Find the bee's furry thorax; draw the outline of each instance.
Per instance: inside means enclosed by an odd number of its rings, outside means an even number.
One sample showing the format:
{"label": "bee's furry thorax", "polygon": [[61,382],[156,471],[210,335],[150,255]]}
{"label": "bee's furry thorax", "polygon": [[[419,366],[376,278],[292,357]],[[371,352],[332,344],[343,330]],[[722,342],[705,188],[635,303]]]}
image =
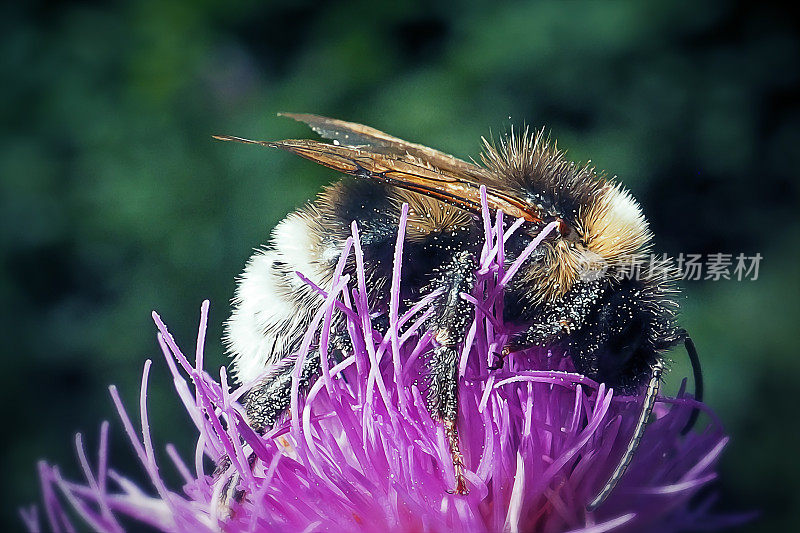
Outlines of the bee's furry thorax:
{"label": "bee's furry thorax", "polygon": [[638,203],[624,187],[596,173],[594,168],[569,161],[545,133],[543,129],[536,132],[526,129],[520,134],[513,132],[497,144],[484,140],[485,150],[481,159],[497,183],[515,189],[541,212],[541,218],[546,221],[556,218],[564,221],[568,229],[561,238],[545,242],[544,259],[523,272],[524,282],[538,288],[531,296],[531,304],[558,299],[570,290],[589,265],[599,264],[613,273],[622,271],[639,260],[649,251],[652,236]]}

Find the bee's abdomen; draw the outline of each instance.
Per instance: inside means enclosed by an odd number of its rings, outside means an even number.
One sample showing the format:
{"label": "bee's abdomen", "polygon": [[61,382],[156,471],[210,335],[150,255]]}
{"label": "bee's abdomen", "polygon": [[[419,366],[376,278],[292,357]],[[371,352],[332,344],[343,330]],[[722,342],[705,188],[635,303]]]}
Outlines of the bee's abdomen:
{"label": "bee's abdomen", "polygon": [[308,212],[298,211],[285,219],[274,229],[271,247],[256,252],[250,259],[238,282],[231,318],[226,322],[225,341],[229,351],[234,357],[235,376],[240,383],[255,379],[270,365],[293,353],[298,347],[312,317],[322,300],[296,273],[302,273],[323,289],[328,289],[330,274],[326,264],[319,262],[319,236],[310,230]]}
{"label": "bee's abdomen", "polygon": [[[269,366],[296,351],[322,299],[296,272],[301,273],[322,289],[329,290],[335,267],[345,241],[352,234],[351,222],[356,221],[364,259],[370,303],[377,311],[383,309],[388,298],[388,284],[393,272],[394,250],[402,203],[410,205],[402,274],[403,299],[417,299],[428,289],[444,265],[448,264],[457,252],[476,247],[475,227],[468,214],[423,196],[369,181],[343,180],[326,189],[317,201],[291,214],[274,229],[269,247],[258,251],[251,257],[238,283],[231,316],[226,325],[225,339],[229,352],[233,356],[236,378],[241,383],[257,378]],[[343,273],[355,276],[355,262],[349,260]]]}

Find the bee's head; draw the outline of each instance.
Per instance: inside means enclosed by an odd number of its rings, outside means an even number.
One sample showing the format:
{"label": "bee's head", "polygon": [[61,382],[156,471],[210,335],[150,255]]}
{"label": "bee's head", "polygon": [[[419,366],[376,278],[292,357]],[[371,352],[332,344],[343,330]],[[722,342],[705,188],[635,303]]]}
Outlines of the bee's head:
{"label": "bee's head", "polygon": [[672,302],[665,297],[661,288],[646,281],[624,279],[606,283],[607,287],[590,312],[583,327],[566,338],[567,348],[578,371],[618,389],[632,392],[650,376],[652,365],[660,358],[662,353],[676,344],[680,338],[673,322]]}

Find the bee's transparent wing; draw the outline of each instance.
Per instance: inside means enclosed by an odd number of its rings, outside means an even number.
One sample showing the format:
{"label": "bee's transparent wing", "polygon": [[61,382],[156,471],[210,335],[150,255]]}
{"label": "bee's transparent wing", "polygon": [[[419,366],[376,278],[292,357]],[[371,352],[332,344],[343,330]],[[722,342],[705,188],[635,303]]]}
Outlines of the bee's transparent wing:
{"label": "bee's transparent wing", "polygon": [[[428,196],[476,214],[481,212],[480,182],[470,176],[460,175],[450,169],[446,170],[410,153],[400,155],[375,152],[370,146],[356,147],[323,143],[312,140],[256,141],[230,136],[214,136],[220,140],[241,142],[282,149],[330,168],[359,178],[371,179]],[[513,217],[521,217],[530,221],[540,221],[539,217],[522,200],[487,185],[487,201],[489,209],[500,210]]]}
{"label": "bee's transparent wing", "polygon": [[371,152],[402,158],[407,155],[417,159],[441,171],[465,177],[480,182],[489,177],[487,169],[426,146],[406,141],[392,136],[369,126],[311,114],[281,113],[281,116],[285,116],[306,124],[322,137],[331,140],[340,145],[365,149]]}

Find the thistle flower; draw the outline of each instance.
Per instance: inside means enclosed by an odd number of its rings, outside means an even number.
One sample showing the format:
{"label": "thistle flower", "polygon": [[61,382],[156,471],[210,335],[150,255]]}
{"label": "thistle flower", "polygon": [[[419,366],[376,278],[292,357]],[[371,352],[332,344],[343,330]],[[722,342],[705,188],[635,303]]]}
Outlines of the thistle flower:
{"label": "thistle flower", "polygon": [[[484,209],[485,240],[474,293],[461,295],[475,306],[475,316],[461,352],[458,425],[470,489],[467,495],[450,494],[456,476],[443,428],[426,410],[423,360],[434,342],[423,327],[437,293],[428,296],[400,315],[399,284],[406,209],[395,248],[395,268],[388,311],[369,309],[357,227],[342,254],[354,254],[358,267],[355,281],[339,275],[324,299],[296,356],[290,413],[263,437],[249,427],[239,400],[253,384],[231,389],[223,367],[218,380],[202,370],[208,303],[203,303],[194,361],[187,359],[155,312],[159,343],[173,377],[177,394],[199,433],[192,469],[167,445],[167,457],[186,482],[181,488],[168,488],[162,479],[148,423],[147,385],[151,362],[145,362],[140,399],[140,431],[135,428],[113,385],[110,392],[129,438],[154,488],[148,493],[108,468],[108,423],[102,425],[97,465],[92,469],[79,434],[75,442],[86,479],[83,483],[64,479],[55,465],[39,464],[47,522],[53,531],[72,531],[76,516],[97,531],[122,532],[121,516],[166,531],[571,531],[674,531],[725,526],[733,518],[711,515],[712,498],[695,502],[698,491],[714,479],[716,463],[728,439],[713,412],[680,391],[676,398],[661,398],[630,469],[605,504],[592,513],[585,508],[613,470],[631,436],[642,398],[616,395],[610,389],[574,372],[569,357],[552,349],[532,348],[509,355],[502,370],[489,369],[514,330],[502,321],[502,289],[549,230],[545,230],[506,271],[503,243],[520,226],[519,221],[504,231],[502,212],[493,221]],[[354,351],[342,361],[328,364],[327,346],[333,311],[345,313]],[[304,395],[297,385],[302,361],[313,348],[322,351],[323,372]],[[246,497],[221,513],[219,500],[227,479],[237,474]],[[681,430],[694,408],[702,409],[711,421],[702,431],[681,436]],[[383,336],[371,327],[371,313],[388,312],[389,329]],[[20,512],[30,531],[41,529],[35,507]],[[212,469],[225,455],[231,459],[229,469],[215,480]]]}

